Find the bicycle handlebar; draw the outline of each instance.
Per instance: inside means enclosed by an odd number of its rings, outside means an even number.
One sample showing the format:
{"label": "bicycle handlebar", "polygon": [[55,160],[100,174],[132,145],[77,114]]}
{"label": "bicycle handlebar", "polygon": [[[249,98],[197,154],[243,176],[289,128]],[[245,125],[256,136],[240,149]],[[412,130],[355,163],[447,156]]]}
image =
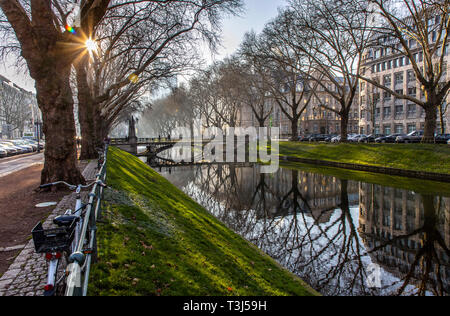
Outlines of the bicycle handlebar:
{"label": "bicycle handlebar", "polygon": [[44,188],[48,188],[57,185],[62,184],[66,186],[71,190],[75,190],[78,186],[83,189],[89,188],[90,187],[95,184],[97,184],[103,187],[107,187],[105,183],[102,182],[104,181],[99,180],[97,181],[95,181],[87,185],[76,185],[68,184],[68,183],[64,181],[60,181],[46,184],[40,185],[39,188],[44,189]]}

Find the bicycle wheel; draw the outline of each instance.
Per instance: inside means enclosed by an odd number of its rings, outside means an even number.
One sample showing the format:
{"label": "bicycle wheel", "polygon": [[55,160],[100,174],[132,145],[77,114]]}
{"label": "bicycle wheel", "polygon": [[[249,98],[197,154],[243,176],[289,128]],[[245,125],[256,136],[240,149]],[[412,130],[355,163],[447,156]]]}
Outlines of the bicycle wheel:
{"label": "bicycle wheel", "polygon": [[59,262],[56,279],[56,285],[55,296],[64,296],[65,294],[66,286],[66,282],[67,276],[66,271],[68,263],[68,256],[69,256],[67,252],[64,252]]}

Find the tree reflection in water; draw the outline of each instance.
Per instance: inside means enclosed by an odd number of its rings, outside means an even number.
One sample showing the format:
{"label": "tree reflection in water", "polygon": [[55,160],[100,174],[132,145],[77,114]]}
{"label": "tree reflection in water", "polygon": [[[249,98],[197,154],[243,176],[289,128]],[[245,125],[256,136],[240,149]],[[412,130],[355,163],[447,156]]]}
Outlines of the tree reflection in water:
{"label": "tree reflection in water", "polygon": [[[201,204],[229,227],[253,243],[287,268],[295,273],[324,295],[449,295],[450,261],[449,245],[450,241],[450,198],[415,194],[414,192],[336,178],[306,171],[281,169],[276,175],[259,174],[259,168],[239,168],[232,165],[211,166],[180,168],[164,175]],[[373,263],[379,266],[381,286],[370,288],[367,279],[373,277]]]}

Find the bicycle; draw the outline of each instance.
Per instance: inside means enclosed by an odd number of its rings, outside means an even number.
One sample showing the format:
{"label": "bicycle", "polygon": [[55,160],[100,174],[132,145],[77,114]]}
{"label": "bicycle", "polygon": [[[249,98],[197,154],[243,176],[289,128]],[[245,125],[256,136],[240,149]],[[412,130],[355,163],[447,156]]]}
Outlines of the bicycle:
{"label": "bicycle", "polygon": [[105,158],[105,152],[103,148],[97,147],[99,148],[96,148],[98,154],[97,167],[98,170],[101,170],[102,165],[103,166]]}
{"label": "bicycle", "polygon": [[[48,188],[57,185],[65,185],[71,190],[76,190],[76,194],[75,213],[70,209],[66,211],[64,215],[56,217],[53,221],[57,228],[44,229],[40,222],[33,228],[32,233],[36,253],[43,253],[48,264],[48,268],[47,283],[44,288],[44,296],[55,296],[56,293],[63,293],[66,275],[66,272],[60,269],[60,266],[67,267],[67,264],[76,259],[78,255],[77,250],[80,236],[83,225],[83,218],[85,214],[85,209],[90,204],[82,204],[81,190],[89,188],[95,184],[105,187],[107,186],[100,179],[87,185],[72,185],[62,181],[41,185],[40,189]],[[84,248],[84,254],[92,252],[92,250]],[[91,241],[88,236],[83,247]]]}

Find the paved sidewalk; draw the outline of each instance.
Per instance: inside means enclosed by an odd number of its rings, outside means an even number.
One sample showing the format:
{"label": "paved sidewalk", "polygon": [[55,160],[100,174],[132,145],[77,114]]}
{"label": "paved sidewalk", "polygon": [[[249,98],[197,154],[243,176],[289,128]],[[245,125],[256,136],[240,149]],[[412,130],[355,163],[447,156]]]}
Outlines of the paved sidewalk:
{"label": "paved sidewalk", "polygon": [[[0,296],[39,296],[43,295],[43,287],[45,286],[47,277],[47,264],[42,254],[36,254],[34,251],[34,244],[32,239],[25,246],[21,253],[18,255],[13,263],[0,279]],[[63,198],[48,218],[44,223],[44,227],[51,226],[53,219],[57,216],[64,214],[67,209],[72,208],[75,204],[75,192]],[[97,172],[97,162],[93,161],[87,165],[82,175],[88,180],[95,179]],[[84,192],[84,198],[88,193]]]}

